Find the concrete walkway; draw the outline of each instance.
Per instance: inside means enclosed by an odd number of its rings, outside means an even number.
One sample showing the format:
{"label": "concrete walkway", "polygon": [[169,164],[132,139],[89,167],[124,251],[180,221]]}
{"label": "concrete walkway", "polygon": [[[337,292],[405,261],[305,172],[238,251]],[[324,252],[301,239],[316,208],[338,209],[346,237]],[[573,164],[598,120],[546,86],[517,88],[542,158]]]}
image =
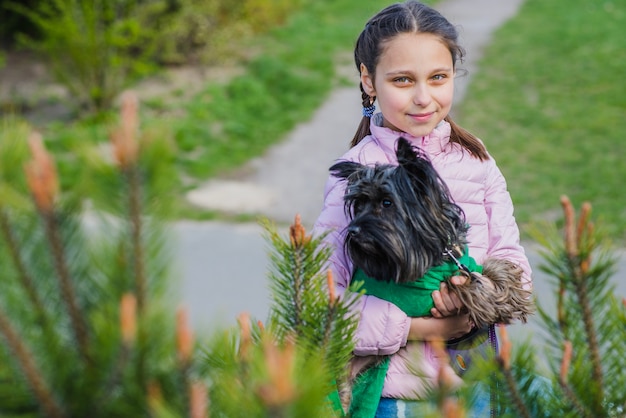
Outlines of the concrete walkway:
{"label": "concrete walkway", "polygon": [[[300,125],[281,143],[269,150],[262,158],[252,161],[246,170],[249,174],[237,181],[218,179],[211,181],[201,188],[190,192],[188,198],[194,203],[204,207],[235,213],[259,213],[279,222],[290,223],[296,212],[301,215],[305,226],[313,225],[321,209],[324,185],[332,162],[347,150],[361,117],[361,100],[358,85],[358,73],[352,64],[349,70],[355,85],[334,90],[324,105],[316,112],[311,120]],[[493,31],[517,12],[523,0],[446,0],[436,6],[451,22],[458,26],[461,42],[467,52],[465,61],[461,64],[460,75],[455,81],[455,103],[462,101],[468,85]]]}
{"label": "concrete walkway", "polygon": [[[302,123],[281,143],[269,150],[264,157],[251,162],[245,172],[250,173],[237,181],[218,179],[189,194],[188,198],[196,204],[233,213],[258,213],[282,225],[291,223],[296,213],[300,214],[307,229],[312,226],[321,209],[323,190],[328,168],[334,160],[345,152],[357,126],[361,111],[356,69],[353,71],[355,83],[353,87],[336,89],[308,122]],[[259,224],[237,224],[184,221],[174,225],[174,234],[177,240],[177,260],[181,278],[181,297],[189,309],[194,326],[201,330],[211,329],[217,324],[233,324],[237,315],[245,310],[257,319],[266,320],[268,302],[268,247]],[[458,26],[467,55],[463,67],[469,72],[456,80],[456,102],[463,100],[467,85],[475,72],[484,48],[497,28],[517,12],[523,0],[445,0],[435,7]],[[546,279],[540,275],[536,267],[541,260],[530,245],[527,250],[536,272],[535,283],[537,294],[550,296]],[[620,295],[626,296],[626,284],[618,282]],[[522,335],[528,331],[527,327],[515,334]]]}

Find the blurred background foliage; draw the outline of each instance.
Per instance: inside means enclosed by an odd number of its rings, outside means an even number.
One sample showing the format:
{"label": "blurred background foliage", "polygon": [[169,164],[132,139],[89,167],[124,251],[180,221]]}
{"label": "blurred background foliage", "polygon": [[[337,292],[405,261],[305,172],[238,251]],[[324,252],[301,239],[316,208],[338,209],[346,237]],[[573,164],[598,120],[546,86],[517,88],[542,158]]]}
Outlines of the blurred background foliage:
{"label": "blurred background foliage", "polygon": [[241,313],[239,327],[216,329],[213,335],[196,335],[190,328],[186,308],[174,308],[180,303],[178,275],[172,269],[173,241],[167,230],[173,163],[167,155],[171,148],[139,126],[137,97],[127,92],[122,98],[122,110],[111,129],[109,148],[86,157],[78,184],[88,183],[88,187],[64,188],[59,180],[55,155],[47,151],[42,137],[20,121],[6,118],[1,127],[5,134],[0,142],[0,331],[0,416],[5,417],[144,417],[163,418],[339,416],[339,403],[331,403],[328,395],[336,393],[336,382],[345,377],[346,365],[351,356],[356,320],[349,312],[357,298],[339,298],[325,269],[330,251],[319,248],[321,238],[312,238],[297,219],[284,238],[269,221],[264,224],[272,263],[268,277],[272,291],[271,315],[262,321]]}
{"label": "blurred background foliage", "polygon": [[[4,2],[0,8],[6,71],[16,49],[42,59],[58,46],[64,32],[51,30],[37,20],[51,5],[62,4],[70,10],[113,9],[117,18],[96,28],[110,42],[109,49],[94,41],[88,45],[96,50],[80,61],[79,45],[88,41],[78,30],[80,19],[69,20],[67,33],[73,36],[78,65],[69,60],[73,53],[53,54],[66,68],[55,82],[66,80],[65,93],[48,93],[44,85],[23,94],[5,83],[0,100],[0,111],[5,115],[13,113],[46,134],[48,146],[61,155],[59,167],[66,185],[77,178],[76,152],[85,142],[105,143],[112,105],[122,89],[135,88],[143,104],[142,119],[175,150],[180,194],[217,175],[228,175],[281,139],[300,122],[307,119],[337,85],[353,85],[358,101],[357,75],[350,58],[354,39],[369,16],[391,2],[378,0],[365,3],[354,0],[338,0],[331,2],[271,0],[107,0],[89,1],[69,0]],[[455,120],[484,139],[507,178],[523,233],[537,219],[554,219],[558,216],[551,203],[555,190],[577,201],[592,200],[613,240],[626,242],[626,196],[621,191],[621,180],[626,174],[626,166],[619,161],[626,150],[620,134],[626,129],[626,86],[616,75],[626,73],[626,38],[621,34],[626,20],[626,0],[557,0],[549,2],[526,0],[517,14],[494,34],[469,88],[465,102],[455,109]],[[177,217],[209,218],[221,215],[189,206],[181,198]],[[66,76],[80,71],[92,77]]]}
{"label": "blurred background foliage", "polygon": [[269,27],[283,23],[288,15],[300,6],[300,1],[275,0],[271,1],[249,0],[230,1],[216,0],[53,0],[32,2],[9,2],[2,12],[8,24],[3,29],[2,35],[5,42],[12,42],[37,52],[49,62],[57,79],[68,88],[71,94],[93,111],[109,109],[117,94],[131,82],[155,71],[159,65],[179,65],[197,62],[208,63],[217,61],[225,54],[232,41],[264,31]]}
{"label": "blurred background foliage", "polygon": [[[59,78],[75,84],[76,94],[44,97],[41,88],[27,98],[13,91],[0,107],[7,113],[15,113],[44,133],[50,149],[63,156],[57,160],[64,184],[68,186],[78,178],[80,164],[76,164],[86,141],[105,144],[113,114],[109,103],[119,96],[120,88],[133,87],[142,101],[142,121],[166,138],[175,150],[181,191],[192,188],[214,175],[235,169],[279,140],[299,122],[306,119],[325,99],[332,87],[347,82],[336,68],[352,67],[350,55],[354,36],[369,16],[387,3],[379,0],[363,5],[347,0],[328,2],[271,0],[222,1],[212,0],[167,2],[163,1],[101,1],[56,0],[31,9],[13,2],[9,9],[23,22],[38,21],[45,10],[57,3],[67,8],[68,13],[89,16],[97,9],[102,17],[111,10],[121,17],[113,23],[107,19],[93,31],[103,34],[110,51],[109,70],[105,71],[90,56],[101,55],[98,43],[90,43],[85,65],[92,66],[91,74],[117,74],[118,80],[107,85],[103,76],[85,77],[92,85],[79,84],[79,77]],[[27,26],[31,30],[13,37],[13,45],[37,52],[37,58],[43,58],[49,41],[42,31],[43,24]],[[214,215],[186,206],[181,198],[180,217],[209,217]],[[71,54],[54,54],[68,74],[81,66],[69,60]],[[103,92],[105,88],[110,88],[105,103],[92,96],[92,106],[88,105],[88,94]],[[84,41],[77,28],[73,33],[77,45]],[[78,18],[67,24],[80,27]],[[58,30],[50,16],[47,22]],[[129,45],[122,50],[114,45]]]}
{"label": "blurred background foliage", "polygon": [[[192,416],[192,398],[212,391],[212,415],[255,404],[261,417],[275,410],[277,401],[284,407],[328,412],[329,370],[346,359],[337,357],[320,368],[323,359],[309,355],[308,344],[268,344],[261,324],[240,320],[240,331],[219,333],[207,343],[194,341],[182,315],[173,315],[167,239],[159,223],[173,216],[199,217],[208,215],[180,205],[179,194],[208,178],[235,169],[279,140],[297,123],[309,117],[336,85],[355,85],[355,100],[359,100],[355,74],[338,70],[352,67],[350,52],[364,21],[389,1],[233,1],[227,0],[133,1],[25,0],[0,7],[3,61],[10,66],[12,53],[26,51],[49,66],[66,65],[65,76],[94,64],[108,66],[116,82],[92,76],[66,78],[76,92],[53,98],[20,96],[20,90],[2,97],[0,132],[0,214],[4,224],[0,251],[3,291],[0,300],[0,327],[4,338],[0,356],[0,403],[6,416],[56,416],[49,411],[61,410],[61,416],[83,416],[97,405],[102,416]],[[626,85],[618,79],[626,70],[624,27],[626,0],[602,1],[580,0],[526,1],[517,16],[498,30],[456,120],[484,139],[507,177],[522,223],[541,218],[563,225],[561,214],[552,209],[554,194],[569,194],[578,201],[592,200],[612,238],[624,240],[626,200],[620,186],[626,166],[622,164]],[[515,378],[531,406],[540,406],[550,416],[622,416],[624,411],[624,302],[614,299],[606,280],[612,272],[612,262],[589,265],[589,246],[583,253],[559,246],[547,253],[548,270],[554,274],[559,317],[544,315],[554,351],[551,372],[536,371],[531,347],[517,351],[516,358],[494,363],[510,393],[503,399],[508,403],[517,393]],[[35,128],[43,133],[59,174],[52,188],[60,192],[51,214],[35,206],[22,168],[30,161],[26,139]],[[137,176],[123,166],[110,139],[118,123],[116,108],[121,89],[135,87],[143,104],[136,127],[141,133]],[[59,292],[63,261],[68,268],[87,331],[85,341],[68,312],[69,298]],[[222,72],[178,85],[166,70],[192,66],[207,72],[218,67]],[[290,266],[274,270],[278,302],[289,302]],[[292,260],[294,248],[270,231],[273,247],[284,251],[273,261]],[[142,298],[141,308],[123,322],[121,306],[128,295]],[[148,282],[136,281],[142,275],[128,255],[141,246]],[[62,53],[58,64],[43,59],[64,42],[77,53]],[[169,87],[159,94],[147,94],[141,84],[147,79]],[[94,239],[93,210],[109,236],[106,240]],[[336,309],[335,300],[317,297],[314,312]],[[66,33],[52,26],[56,13],[66,13]],[[45,106],[66,107],[71,111],[40,115],[42,98]],[[271,320],[295,317],[284,303]],[[550,390],[528,388],[543,373]],[[314,341],[320,329],[314,326],[299,334]],[[571,367],[564,367],[569,342],[575,347]],[[591,300],[590,311],[581,312],[579,299]],[[273,385],[282,387],[284,398],[275,399]],[[588,333],[597,335],[601,346],[590,345]],[[54,398],[47,411],[40,410],[51,392]],[[289,333],[268,326],[269,333],[285,336]],[[28,277],[48,277],[31,286]],[[90,32],[78,29],[91,21]],[[83,59],[103,55],[104,61]]]}

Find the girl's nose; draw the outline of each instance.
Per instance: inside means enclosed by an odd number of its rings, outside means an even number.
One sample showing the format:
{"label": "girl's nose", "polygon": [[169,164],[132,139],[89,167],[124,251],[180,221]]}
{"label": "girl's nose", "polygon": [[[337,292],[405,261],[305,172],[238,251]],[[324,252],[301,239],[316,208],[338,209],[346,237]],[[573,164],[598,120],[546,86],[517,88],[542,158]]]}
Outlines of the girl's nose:
{"label": "girl's nose", "polygon": [[431,102],[432,98],[428,86],[421,84],[416,84],[415,87],[413,97],[413,103],[421,107],[425,107]]}

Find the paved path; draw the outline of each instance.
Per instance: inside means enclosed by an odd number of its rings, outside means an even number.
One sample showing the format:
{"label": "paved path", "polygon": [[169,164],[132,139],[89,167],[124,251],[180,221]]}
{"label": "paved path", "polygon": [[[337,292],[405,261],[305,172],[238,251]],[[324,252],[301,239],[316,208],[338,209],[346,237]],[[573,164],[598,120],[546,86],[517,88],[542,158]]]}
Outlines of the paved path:
{"label": "paved path", "polygon": [[[281,143],[269,150],[263,157],[251,162],[245,177],[234,181],[216,180],[189,194],[189,200],[207,207],[239,213],[257,212],[283,225],[291,223],[296,213],[300,214],[307,229],[313,224],[321,208],[324,184],[330,164],[346,150],[360,117],[360,95],[356,84],[349,88],[340,88],[332,93],[325,104],[319,108],[310,120],[301,124]],[[177,240],[177,259],[181,273],[181,297],[189,309],[194,326],[202,330],[211,329],[217,324],[232,324],[239,313],[245,311],[262,320],[266,320],[268,301],[267,281],[268,261],[268,248],[261,227],[256,224],[236,224],[186,221],[175,224],[174,233]],[[462,42],[467,51],[467,58],[463,65],[469,73],[457,79],[455,101],[461,100],[482,53],[494,30],[517,12],[523,0],[446,0],[435,6],[459,28]],[[539,257],[530,245],[528,251],[530,260],[536,271],[535,286],[538,294],[545,298],[549,293],[546,279],[538,271]],[[626,296],[626,282],[617,282],[621,296]],[[530,329],[527,327],[514,334],[523,335]],[[354,69],[355,84],[358,76]]]}

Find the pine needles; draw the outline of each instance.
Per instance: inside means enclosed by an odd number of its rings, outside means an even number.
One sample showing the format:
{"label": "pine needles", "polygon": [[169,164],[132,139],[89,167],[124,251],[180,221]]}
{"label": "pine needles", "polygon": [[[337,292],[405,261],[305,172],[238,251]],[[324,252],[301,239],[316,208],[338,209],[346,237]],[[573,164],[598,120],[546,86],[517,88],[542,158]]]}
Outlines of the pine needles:
{"label": "pine needles", "polygon": [[[107,189],[106,184],[116,184],[115,192],[108,195],[106,204],[101,205],[97,193],[81,194],[85,189],[62,190],[54,159],[38,133],[25,134],[21,126],[7,126],[3,136],[0,165],[12,168],[0,171],[0,185],[5,192],[0,200],[0,275],[4,291],[0,295],[0,377],[0,414],[7,416],[85,417],[141,416],[150,411],[155,416],[168,409],[179,415],[202,403],[207,395],[194,371],[193,355],[194,343],[184,315],[175,323],[163,309],[166,270],[162,265],[163,237],[159,237],[159,218],[150,195],[156,192],[157,178],[147,176],[154,159],[147,161],[146,138],[139,135],[137,102],[131,94],[123,97],[121,125],[113,135],[113,157],[84,169],[87,178],[99,189]],[[91,227],[82,208],[88,199],[100,219]],[[23,166],[25,175],[19,176],[18,166]]]}
{"label": "pine needles", "polygon": [[[320,417],[334,417],[343,415],[338,397],[337,384],[345,377],[352,350],[357,321],[351,309],[359,295],[347,293],[341,296],[335,292],[331,275],[325,272],[329,253],[321,244],[322,237],[315,238],[307,235],[297,216],[285,240],[268,221],[264,222],[271,251],[271,266],[269,280],[272,297],[267,325],[260,322],[253,324],[245,313],[239,317],[240,336],[225,331],[207,350],[206,365],[212,382],[211,399],[214,411],[221,411],[217,416],[276,417],[313,416]],[[241,405],[246,405],[244,414]]]}
{"label": "pine needles", "polygon": [[591,204],[583,204],[577,220],[573,206],[567,197],[563,196],[561,202],[565,214],[562,237],[553,226],[537,229],[533,235],[544,247],[542,254],[545,262],[539,267],[551,277],[555,296],[556,314],[551,314],[547,306],[539,306],[539,314],[546,332],[546,352],[549,363],[548,372],[539,367],[538,356],[542,348],[526,343],[513,349],[505,332],[501,332],[502,348],[496,361],[486,362],[475,378],[483,381],[490,380],[498,395],[498,411],[504,417],[621,417],[626,416],[626,395],[623,389],[626,382],[624,347],[626,339],[626,304],[616,298],[609,280],[614,271],[615,261],[591,219]]}

